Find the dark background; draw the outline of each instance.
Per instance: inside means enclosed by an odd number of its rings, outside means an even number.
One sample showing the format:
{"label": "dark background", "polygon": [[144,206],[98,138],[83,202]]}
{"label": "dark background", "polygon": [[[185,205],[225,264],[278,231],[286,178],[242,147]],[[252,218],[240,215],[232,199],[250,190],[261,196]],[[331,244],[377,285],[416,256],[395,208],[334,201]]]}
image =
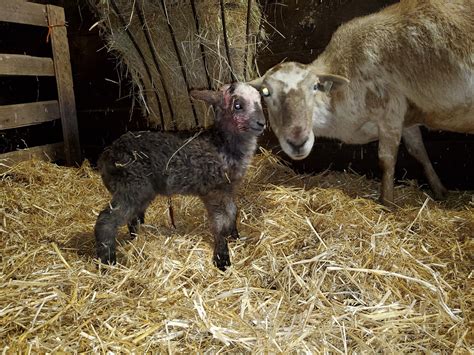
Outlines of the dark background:
{"label": "dark background", "polygon": [[[133,105],[132,88],[126,74],[125,68],[121,68],[112,53],[108,53],[97,27],[89,31],[96,20],[85,0],[40,0],[33,2],[55,4],[65,8],[68,25],[68,33],[81,144],[84,157],[94,162],[102,149],[127,130],[146,129],[146,122],[142,119],[139,106]],[[258,64],[261,73],[283,60],[292,60],[308,63],[324,50],[332,35],[339,25],[355,17],[372,13],[385,6],[397,2],[392,0],[292,0],[286,1],[260,0],[268,21],[264,26],[270,37],[269,45],[259,49]],[[474,189],[474,136],[424,130],[425,144],[435,168],[444,184],[451,189]],[[296,171],[319,172],[329,168],[339,170],[350,169],[370,177],[380,177],[377,160],[377,144],[350,146],[318,137],[311,155],[305,161],[291,162]],[[50,56],[50,47],[45,41],[48,30],[30,26],[0,23],[0,52],[45,56]],[[54,99],[57,95],[53,78],[16,78],[0,77],[0,104],[11,104],[32,101]],[[53,123],[0,132],[0,153],[24,147],[61,141],[60,123]],[[397,167],[397,179],[417,178],[420,183],[426,183],[420,167],[401,146]],[[262,140],[262,145],[279,152],[278,143],[270,132]]]}

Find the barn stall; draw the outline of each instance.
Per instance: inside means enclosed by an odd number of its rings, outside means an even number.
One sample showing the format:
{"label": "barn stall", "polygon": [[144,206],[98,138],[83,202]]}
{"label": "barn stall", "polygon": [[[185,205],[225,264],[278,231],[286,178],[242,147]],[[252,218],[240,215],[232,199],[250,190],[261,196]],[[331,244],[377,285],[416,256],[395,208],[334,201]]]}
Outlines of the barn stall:
{"label": "barn stall", "polygon": [[[51,57],[54,66],[54,43],[44,41],[59,28],[68,32],[80,140],[84,159],[67,168],[60,163],[75,161],[65,147],[69,132],[56,120],[36,126],[2,129],[3,152],[1,188],[1,243],[0,342],[5,351],[196,352],[460,352],[472,352],[474,203],[467,165],[451,171],[450,187],[454,188],[447,201],[435,202],[403,169],[411,164],[402,160],[396,192],[397,209],[389,210],[377,204],[379,182],[365,165],[375,165],[372,147],[342,148],[324,140],[315,147],[315,156],[324,155],[318,166],[292,165],[265,148],[260,149],[238,193],[240,240],[230,243],[232,267],[223,274],[212,265],[212,242],[202,204],[194,197],[173,197],[177,229],[170,228],[166,198],[158,198],[148,210],[146,223],[136,240],[130,240],[125,228],[119,233],[119,266],[102,266],[95,259],[93,228],[98,213],[110,199],[93,165],[97,152],[126,130],[141,128],[181,130],[212,125],[212,112],[189,103],[186,93],[192,87],[214,87],[233,78],[247,80],[286,57],[307,62],[323,49],[336,25],[356,16],[374,11],[382,5],[375,1],[314,1],[280,3],[248,1],[107,1],[61,1],[53,3],[66,9],[66,20],[26,29],[5,23],[2,53]],[[28,88],[24,71],[3,79],[2,105],[8,106],[47,102],[50,108],[61,105],[60,81],[50,74],[45,82],[36,72],[32,77],[34,92],[12,99],[15,87]],[[472,142],[468,136],[437,135],[427,144],[437,155],[438,167],[443,169],[443,139],[450,139],[450,164],[456,164],[456,152],[464,150],[463,164],[469,164]],[[18,150],[23,142],[52,150]],[[261,140],[264,148],[275,147],[270,133]],[[344,171],[327,170],[324,159],[329,159],[334,169],[343,166]],[[57,164],[36,159],[13,163],[30,157],[54,159]],[[14,0],[15,7],[26,2]]]}

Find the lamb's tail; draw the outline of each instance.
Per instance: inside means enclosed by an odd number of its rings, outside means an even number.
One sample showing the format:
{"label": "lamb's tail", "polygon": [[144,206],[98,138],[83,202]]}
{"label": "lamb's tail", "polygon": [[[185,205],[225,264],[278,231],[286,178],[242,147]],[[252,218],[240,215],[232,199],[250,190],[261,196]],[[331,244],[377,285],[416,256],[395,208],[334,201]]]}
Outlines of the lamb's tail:
{"label": "lamb's tail", "polygon": [[105,174],[106,175],[112,174],[114,173],[116,169],[114,166],[111,150],[107,147],[102,153],[99,158],[97,162],[97,166],[100,173],[103,178]]}
{"label": "lamb's tail", "polygon": [[113,192],[114,190],[113,182],[117,180],[118,177],[124,174],[123,168],[118,167],[116,162],[117,160],[113,153],[113,152],[110,148],[106,148],[98,159],[97,164],[98,169],[102,178],[103,183],[110,192]]}

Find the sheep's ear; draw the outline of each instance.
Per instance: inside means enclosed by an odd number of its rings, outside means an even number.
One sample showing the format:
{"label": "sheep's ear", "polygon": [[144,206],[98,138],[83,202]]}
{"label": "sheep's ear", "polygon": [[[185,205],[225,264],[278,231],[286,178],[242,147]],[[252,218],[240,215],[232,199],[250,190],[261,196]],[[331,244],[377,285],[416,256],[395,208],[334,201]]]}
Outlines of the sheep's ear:
{"label": "sheep's ear", "polygon": [[345,86],[350,82],[349,79],[346,78],[342,76],[333,74],[317,74],[319,81],[319,82],[323,87],[325,92],[334,91],[344,87]]}
{"label": "sheep's ear", "polygon": [[190,91],[190,96],[194,99],[203,101],[211,105],[216,106],[222,106],[223,102],[223,95],[222,91],[204,90],[194,90]]}
{"label": "sheep's ear", "polygon": [[260,90],[263,82],[264,77],[262,76],[263,77],[259,77],[247,83],[248,84],[255,88],[255,89]]}

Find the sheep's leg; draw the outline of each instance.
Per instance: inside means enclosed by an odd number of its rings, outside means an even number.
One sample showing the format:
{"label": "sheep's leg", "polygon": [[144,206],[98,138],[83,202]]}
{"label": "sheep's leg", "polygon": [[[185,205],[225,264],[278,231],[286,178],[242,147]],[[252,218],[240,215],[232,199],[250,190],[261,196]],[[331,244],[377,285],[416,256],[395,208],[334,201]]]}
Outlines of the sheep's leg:
{"label": "sheep's leg", "polygon": [[379,138],[378,153],[379,163],[382,170],[382,179],[380,201],[383,204],[387,206],[392,206],[394,202],[394,177],[396,161],[403,128],[403,120],[406,110],[406,103],[401,102],[398,100],[392,100],[385,109],[387,109],[385,117],[379,121]]}
{"label": "sheep's leg", "polygon": [[414,157],[422,166],[426,177],[436,199],[445,199],[448,191],[443,185],[433,167],[426,150],[423,141],[420,129],[418,126],[412,126],[403,130],[402,137],[405,145],[410,155]]}
{"label": "sheep's leg", "polygon": [[213,233],[215,242],[214,247],[214,262],[219,269],[224,270],[231,265],[229,255],[227,240],[228,237],[238,237],[238,232],[236,226],[236,218],[237,208],[230,194],[221,192],[214,192],[216,193],[211,193],[202,198],[203,201],[208,213],[212,232]]}
{"label": "sheep's leg", "polygon": [[378,155],[379,159],[379,163],[382,170],[382,179],[380,201],[383,205],[389,206],[393,205],[394,201],[394,177],[395,167],[397,156],[399,144],[400,143],[396,141],[396,137],[380,137],[379,142]]}
{"label": "sheep's leg", "polygon": [[135,238],[138,233],[140,225],[143,224],[144,224],[144,218],[145,214],[142,210],[137,216],[133,217],[129,223],[128,224],[128,229],[131,237],[134,238]]}

